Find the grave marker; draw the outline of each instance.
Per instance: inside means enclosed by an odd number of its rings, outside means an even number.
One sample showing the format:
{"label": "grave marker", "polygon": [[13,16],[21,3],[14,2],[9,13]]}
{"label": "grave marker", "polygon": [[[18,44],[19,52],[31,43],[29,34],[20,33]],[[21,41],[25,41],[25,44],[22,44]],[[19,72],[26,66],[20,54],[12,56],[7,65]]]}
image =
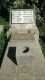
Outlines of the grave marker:
{"label": "grave marker", "polygon": [[34,27],[35,21],[35,16],[34,9],[11,9],[10,12],[10,25],[14,27],[16,29],[21,29],[19,28],[23,29],[26,28],[24,29],[28,28],[28,25],[30,29],[33,25]]}
{"label": "grave marker", "polygon": [[22,24],[20,23],[27,24],[34,23],[34,19],[35,21],[34,16],[34,10],[12,10],[11,13],[11,24],[19,24],[17,23]]}

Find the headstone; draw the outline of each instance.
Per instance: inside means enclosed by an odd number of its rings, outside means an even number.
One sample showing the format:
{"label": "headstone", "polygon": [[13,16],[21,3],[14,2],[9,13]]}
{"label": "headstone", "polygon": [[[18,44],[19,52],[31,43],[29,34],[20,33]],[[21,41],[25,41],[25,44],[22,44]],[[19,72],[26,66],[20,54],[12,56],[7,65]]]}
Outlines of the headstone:
{"label": "headstone", "polygon": [[[20,36],[22,35],[24,38],[23,39],[26,39],[25,37],[25,35],[27,35],[28,38],[27,39],[31,39],[34,39],[34,35],[35,33],[38,34],[39,33],[37,27],[36,27],[35,14],[34,9],[11,9],[10,12],[10,27],[11,25],[10,31],[13,35],[12,36],[13,38],[11,38],[12,41],[12,39],[15,40],[13,39],[14,37],[15,34],[16,38],[15,39],[19,39],[19,38],[22,39],[22,38],[21,37],[18,38],[19,34],[20,35]],[[20,34],[18,33],[21,33],[21,34],[21,35]],[[23,34],[22,33],[25,33],[25,34]],[[29,36],[31,37],[30,38],[29,37]],[[33,36],[31,36],[30,35],[31,35]],[[29,33],[30,33],[30,34],[29,34]],[[24,36],[23,36],[23,35],[24,35]]]}
{"label": "headstone", "polygon": [[[35,21],[35,12],[34,12],[34,9],[12,9],[10,10],[10,26],[12,27],[9,30],[8,32],[11,33],[11,38],[10,38],[10,42],[8,43],[8,49],[9,47],[16,47],[16,59],[17,59],[17,64],[23,64],[24,63],[30,62],[30,57],[32,55],[32,52],[31,52],[30,48],[33,42],[32,41],[34,41],[35,42],[35,39],[37,39],[38,40],[39,37],[39,33],[37,27],[36,27],[36,21]],[[25,51],[25,53],[23,53]],[[13,51],[12,54],[13,54]],[[26,62],[27,59],[27,62]],[[25,48],[27,48],[25,49]],[[32,43],[31,42],[32,42]],[[31,44],[30,43],[31,43]]]}
{"label": "headstone", "polygon": [[11,24],[15,24],[20,23],[18,24],[23,23],[27,23],[25,24],[30,23],[28,24],[33,23],[34,23],[34,14],[33,10],[12,10],[11,13]]}

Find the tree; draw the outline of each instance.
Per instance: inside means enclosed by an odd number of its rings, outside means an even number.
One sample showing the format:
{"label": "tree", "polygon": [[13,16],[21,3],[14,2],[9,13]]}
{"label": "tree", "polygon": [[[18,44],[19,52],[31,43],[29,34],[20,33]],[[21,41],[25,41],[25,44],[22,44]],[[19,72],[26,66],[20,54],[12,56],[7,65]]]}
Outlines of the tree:
{"label": "tree", "polygon": [[17,0],[13,2],[13,7],[17,9],[18,8],[23,8],[25,4],[25,0]]}

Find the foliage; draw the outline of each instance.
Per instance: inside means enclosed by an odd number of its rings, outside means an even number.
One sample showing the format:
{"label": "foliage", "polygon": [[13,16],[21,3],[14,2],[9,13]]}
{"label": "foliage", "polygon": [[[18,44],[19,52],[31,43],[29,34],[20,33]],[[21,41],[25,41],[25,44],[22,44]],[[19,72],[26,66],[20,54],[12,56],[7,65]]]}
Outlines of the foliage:
{"label": "foliage", "polygon": [[20,8],[24,8],[23,7],[25,4],[25,0],[16,0],[16,2],[15,0],[13,4],[14,8],[18,8],[16,9]]}
{"label": "foliage", "polygon": [[39,27],[44,26],[44,20],[43,19],[39,14],[36,18],[37,22],[37,26]]}
{"label": "foliage", "polygon": [[4,33],[6,33],[9,28],[10,28],[9,23],[8,25],[4,25]]}
{"label": "foliage", "polygon": [[0,58],[1,56],[2,55],[5,43],[4,37],[4,33],[1,33],[0,36]]}
{"label": "foliage", "polygon": [[[38,27],[40,34],[43,33],[45,34],[45,25],[44,25],[40,27]],[[45,36],[44,35],[44,37],[45,37]]]}
{"label": "foliage", "polygon": [[[41,21],[39,20],[39,16],[41,16],[41,18],[40,18],[42,22],[42,17],[44,19],[45,22],[45,18],[44,18],[45,17],[45,0],[0,0],[0,10],[1,10],[1,15],[3,17],[9,21],[9,9],[12,8],[12,7],[16,9],[30,9],[30,8],[34,8],[34,5],[35,5],[35,9],[37,13],[36,15],[37,15],[37,17],[38,19],[37,20],[39,22]],[[3,12],[5,12],[4,14]],[[38,11],[39,11],[39,14]],[[2,15],[3,15],[3,16]],[[39,21],[38,20],[39,20]],[[39,23],[40,24],[40,23]]]}
{"label": "foliage", "polygon": [[41,7],[41,15],[43,18],[45,22],[45,1],[44,1]]}
{"label": "foliage", "polygon": [[9,22],[5,20],[5,18],[0,17],[0,25],[8,25],[9,23]]}
{"label": "foliage", "polygon": [[0,33],[0,60],[1,64],[5,53],[5,52],[7,45],[8,41],[6,33],[10,26],[9,25],[5,25],[4,28],[4,32],[2,33]]}
{"label": "foliage", "polygon": [[7,39],[7,35],[6,34],[7,30],[11,27],[9,25],[5,25],[4,28],[4,32],[2,33],[0,33],[0,58],[2,54],[5,54],[3,52],[6,46],[7,46],[7,41],[8,43]]}
{"label": "foliage", "polygon": [[44,56],[45,59],[45,40],[44,36],[41,36],[39,40],[42,50],[42,52]]}

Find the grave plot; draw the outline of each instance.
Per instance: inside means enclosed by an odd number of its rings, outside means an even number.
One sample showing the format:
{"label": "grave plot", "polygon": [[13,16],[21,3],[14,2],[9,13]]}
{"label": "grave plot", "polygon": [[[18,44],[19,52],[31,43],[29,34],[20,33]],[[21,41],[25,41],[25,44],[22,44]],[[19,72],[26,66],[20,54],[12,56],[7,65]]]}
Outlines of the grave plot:
{"label": "grave plot", "polygon": [[[17,11],[16,9],[12,9],[10,10],[10,26],[12,27],[9,29],[8,33],[10,33],[11,34],[10,42],[8,43],[8,52],[10,52],[10,54],[13,54],[13,51],[12,52],[9,50],[10,47],[16,47],[16,53],[14,55],[16,54],[16,61],[17,61],[17,64],[22,64],[27,62],[30,62],[30,58],[33,57],[32,52],[31,52],[31,46],[30,46],[30,43],[33,43],[34,42],[35,43],[35,38],[38,41],[38,38],[39,38],[39,32],[36,25],[36,21],[35,21],[35,12],[34,12],[34,9],[18,9]],[[12,59],[11,57],[9,57],[9,53],[8,53],[8,57]],[[13,55],[12,56],[13,57]],[[8,35],[8,34],[7,34]],[[29,42],[28,42],[29,41]],[[15,58],[14,58],[15,59]],[[13,60],[12,61],[13,61]],[[15,61],[15,60],[14,60]],[[27,61],[26,61],[27,60]]]}

